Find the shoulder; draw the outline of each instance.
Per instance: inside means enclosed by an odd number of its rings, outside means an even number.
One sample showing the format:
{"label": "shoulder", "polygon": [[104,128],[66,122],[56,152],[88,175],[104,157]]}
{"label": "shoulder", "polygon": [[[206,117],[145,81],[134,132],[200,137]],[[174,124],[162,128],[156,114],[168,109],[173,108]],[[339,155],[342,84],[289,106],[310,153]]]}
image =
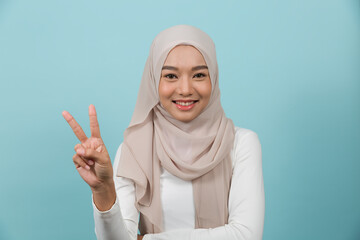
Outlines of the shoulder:
{"label": "shoulder", "polygon": [[235,126],[235,135],[233,147],[231,154],[232,162],[233,162],[233,166],[234,168],[235,164],[240,162],[247,161],[257,161],[261,160],[261,146],[259,138],[256,132],[253,131],[249,129],[238,127]]}
{"label": "shoulder", "polygon": [[235,148],[240,144],[245,144],[243,143],[248,142],[249,144],[249,140],[255,140],[259,141],[259,139],[257,133],[249,129],[239,127],[235,126],[235,131],[234,148]]}

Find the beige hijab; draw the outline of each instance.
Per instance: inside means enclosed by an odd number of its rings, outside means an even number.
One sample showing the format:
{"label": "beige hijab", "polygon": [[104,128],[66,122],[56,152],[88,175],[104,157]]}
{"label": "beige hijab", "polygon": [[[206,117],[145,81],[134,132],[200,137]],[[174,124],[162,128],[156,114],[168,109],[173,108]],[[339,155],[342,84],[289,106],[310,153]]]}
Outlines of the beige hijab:
{"label": "beige hijab", "polygon": [[[195,228],[212,228],[226,224],[228,217],[228,198],[232,172],[232,165],[230,154],[234,139],[234,126],[231,120],[226,117],[220,103],[220,92],[218,82],[218,68],[216,58],[215,45],[209,36],[199,29],[188,25],[178,25],[165,30],[158,34],[152,43],[143,74],[136,105],[129,127],[125,130],[119,166],[117,170],[117,175],[134,180],[136,197],[135,206],[140,212],[140,220],[139,229],[141,234],[152,233],[158,233],[163,231],[163,220],[160,195],[160,183],[161,167],[165,168],[170,173],[184,180],[192,180],[195,208]],[[203,56],[208,67],[212,85],[212,91],[209,103],[200,115],[190,122],[186,123],[176,120],[159,103],[158,89],[161,73],[161,69],[170,50],[178,45],[191,45],[198,49]]]}

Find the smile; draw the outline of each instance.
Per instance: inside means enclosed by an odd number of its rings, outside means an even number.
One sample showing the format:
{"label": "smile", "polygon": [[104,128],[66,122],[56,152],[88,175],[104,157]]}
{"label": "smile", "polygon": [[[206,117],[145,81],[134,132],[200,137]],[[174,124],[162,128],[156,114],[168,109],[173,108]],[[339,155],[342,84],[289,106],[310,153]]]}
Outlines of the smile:
{"label": "smile", "polygon": [[176,100],[177,101],[172,101],[178,109],[183,111],[187,111],[193,108],[198,101],[199,100],[188,100],[184,101]]}

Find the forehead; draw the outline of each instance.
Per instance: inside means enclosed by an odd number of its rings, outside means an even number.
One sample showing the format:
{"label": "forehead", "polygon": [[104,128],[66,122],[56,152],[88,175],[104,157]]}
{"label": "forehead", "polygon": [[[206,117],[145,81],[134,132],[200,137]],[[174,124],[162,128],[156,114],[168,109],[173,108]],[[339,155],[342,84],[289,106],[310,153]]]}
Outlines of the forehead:
{"label": "forehead", "polygon": [[178,45],[173,48],[169,53],[164,63],[164,65],[168,65],[182,67],[192,66],[199,65],[206,65],[205,59],[204,58],[200,51],[193,46],[189,45]]}

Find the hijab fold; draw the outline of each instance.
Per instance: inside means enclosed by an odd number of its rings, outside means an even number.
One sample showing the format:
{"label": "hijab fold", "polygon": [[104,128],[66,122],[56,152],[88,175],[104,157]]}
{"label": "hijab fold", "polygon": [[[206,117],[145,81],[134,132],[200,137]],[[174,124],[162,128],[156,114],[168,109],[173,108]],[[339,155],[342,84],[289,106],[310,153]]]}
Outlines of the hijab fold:
{"label": "hijab fold", "polygon": [[[145,65],[136,105],[129,127],[125,130],[123,143],[117,175],[133,180],[135,184],[136,207],[140,213],[139,229],[141,234],[154,233],[159,233],[163,231],[163,220],[160,195],[160,182],[161,168],[165,168],[170,173],[184,180],[192,181],[195,207],[195,228],[212,228],[226,224],[228,217],[228,200],[232,171],[232,164],[230,154],[234,139],[234,126],[232,121],[226,117],[220,102],[220,92],[218,84],[218,69],[214,43],[206,33],[197,28],[187,25],[177,25],[163,31],[157,35],[151,46],[149,55]],[[210,101],[201,114],[188,123],[182,122],[171,116],[162,106],[159,101],[158,89],[161,73],[161,69],[169,52],[177,45],[191,45],[200,51],[208,67],[212,86]]]}

